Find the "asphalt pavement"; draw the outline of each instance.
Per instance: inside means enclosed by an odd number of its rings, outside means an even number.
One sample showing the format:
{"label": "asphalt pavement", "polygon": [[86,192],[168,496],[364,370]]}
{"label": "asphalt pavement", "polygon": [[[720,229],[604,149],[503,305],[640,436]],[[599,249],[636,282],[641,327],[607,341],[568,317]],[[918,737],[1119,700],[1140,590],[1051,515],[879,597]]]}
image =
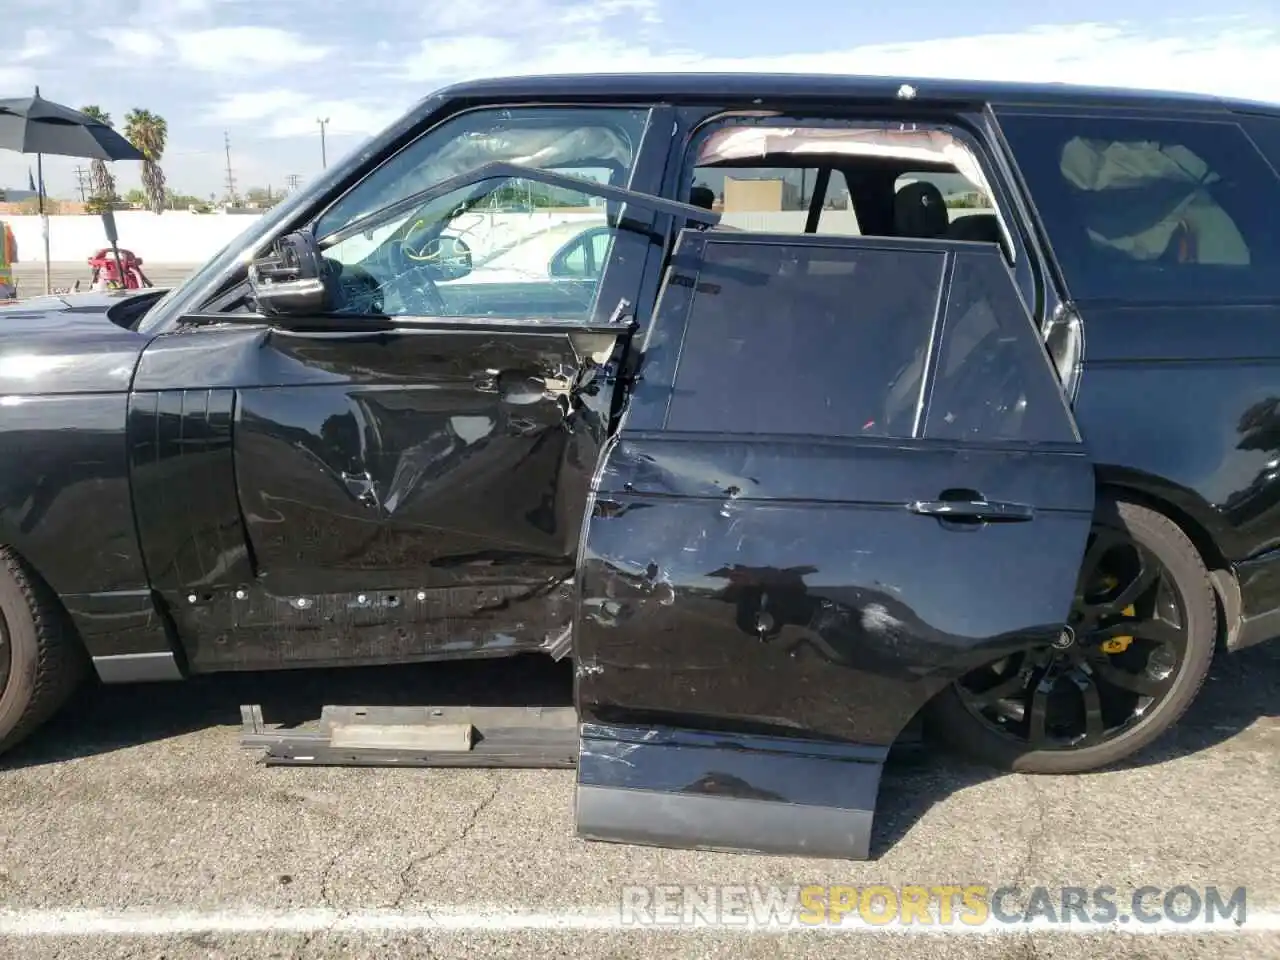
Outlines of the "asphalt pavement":
{"label": "asphalt pavement", "polygon": [[[239,703],[262,702],[268,722],[311,719],[323,703],[568,703],[569,667],[542,659],[203,678],[178,685],[90,689],[64,714],[0,764],[0,955],[20,957],[462,956],[475,957],[789,957],[842,955],[882,957],[1280,957],[1280,646],[1246,651],[1218,665],[1198,704],[1172,735],[1126,769],[1079,777],[991,776],[926,748],[907,748],[893,758],[882,787],[871,861],[849,862],[681,851],[586,842],[573,837],[573,772],[266,768],[238,748]],[[617,922],[624,886],[635,884],[765,884],[1067,886],[1245,887],[1252,933],[1109,934],[1105,942],[1070,931],[908,934],[863,926],[862,932],[755,932],[726,926],[645,932]]]}

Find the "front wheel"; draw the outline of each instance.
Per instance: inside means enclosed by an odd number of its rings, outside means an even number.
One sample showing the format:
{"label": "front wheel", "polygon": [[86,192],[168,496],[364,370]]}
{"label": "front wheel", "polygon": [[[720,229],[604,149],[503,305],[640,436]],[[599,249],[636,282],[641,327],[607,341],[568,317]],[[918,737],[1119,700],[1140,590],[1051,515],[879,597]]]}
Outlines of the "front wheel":
{"label": "front wheel", "polygon": [[1210,576],[1193,544],[1170,519],[1144,506],[1124,501],[1102,501],[1091,529],[1068,625],[1060,644],[1029,650],[973,671],[943,691],[928,707],[925,726],[940,739],[980,762],[1025,773],[1075,773],[1101,768],[1131,755],[1170,729],[1194,700],[1208,672],[1216,644],[1217,610]]}
{"label": "front wheel", "polygon": [[59,709],[70,695],[85,672],[85,661],[65,619],[65,614],[47,586],[8,548],[0,547],[0,755],[19,743]]}

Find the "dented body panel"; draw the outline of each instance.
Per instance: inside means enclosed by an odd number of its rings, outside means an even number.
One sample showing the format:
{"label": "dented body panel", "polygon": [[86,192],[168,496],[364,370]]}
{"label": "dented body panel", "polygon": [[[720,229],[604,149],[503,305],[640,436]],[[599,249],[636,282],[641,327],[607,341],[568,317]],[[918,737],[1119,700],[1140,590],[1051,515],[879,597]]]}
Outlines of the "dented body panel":
{"label": "dented body panel", "polygon": [[[1066,612],[1063,585],[1074,578],[1093,512],[1093,477],[1087,458],[1070,451],[1019,457],[996,451],[924,450],[819,442],[723,441],[624,434],[601,477],[580,574],[582,609],[575,631],[578,707],[584,723],[579,770],[578,826],[582,836],[641,843],[851,858],[867,857],[880,772],[890,747],[918,710],[941,689],[974,667],[1058,636]],[[932,496],[943,477],[964,478],[976,488],[1038,503],[1035,521],[965,529],[910,512],[911,500]],[[1015,580],[1025,588],[1011,593],[1000,586]]]}
{"label": "dented body panel", "polygon": [[[446,656],[505,655],[548,646],[568,630],[574,609],[566,582],[573,576],[586,493],[606,434],[607,398],[585,381],[618,340],[619,330],[562,329],[514,332],[479,325],[469,330],[418,328],[381,333],[290,333],[253,327],[158,341],[144,357],[131,401],[130,438],[141,540],[156,587],[177,624],[190,665],[199,670],[420,660]],[[183,391],[146,389],[175,381],[192,385]],[[536,392],[512,393],[529,378],[539,381]]]}
{"label": "dented body panel", "polygon": [[[920,243],[684,233],[646,340],[632,401],[596,479],[578,576],[581,607],[574,636],[582,735],[577,826],[584,836],[647,843],[865,858],[882,762],[903,728],[936,693],[977,666],[1054,641],[1063,633],[1093,516],[1095,476],[1009,273],[983,254]],[[890,333],[909,320],[926,340],[910,436],[868,437],[854,343],[840,340],[850,301]],[[1024,405],[996,408],[977,350],[955,365],[946,359],[978,315],[995,324]],[[760,304],[751,329],[776,329],[777,351],[762,355],[738,322],[750,303]],[[744,342],[755,366],[718,382],[717,366]],[[905,321],[893,313],[903,298],[895,292],[905,275],[925,278]],[[759,402],[788,392],[763,385],[769,376],[794,387],[795,409],[781,412]],[[811,347],[806,355],[789,333],[806,323]],[[977,393],[955,388],[960,382],[985,384]]]}
{"label": "dented body panel", "polygon": [[[888,747],[918,709],[938,690],[975,666],[1052,639],[1061,630],[1063,589],[1074,578],[1092,514],[1093,482],[1088,460],[1077,452],[1024,454],[951,448],[911,450],[890,444],[623,435],[600,480],[581,572],[582,615],[575,640],[579,669],[579,704],[585,720],[602,723],[695,724],[704,729],[806,737]],[[909,511],[911,502],[934,497],[946,482],[981,490],[991,498],[1037,503],[1035,521],[963,529]],[[1001,587],[1016,578],[1026,589],[1010,594]]]}

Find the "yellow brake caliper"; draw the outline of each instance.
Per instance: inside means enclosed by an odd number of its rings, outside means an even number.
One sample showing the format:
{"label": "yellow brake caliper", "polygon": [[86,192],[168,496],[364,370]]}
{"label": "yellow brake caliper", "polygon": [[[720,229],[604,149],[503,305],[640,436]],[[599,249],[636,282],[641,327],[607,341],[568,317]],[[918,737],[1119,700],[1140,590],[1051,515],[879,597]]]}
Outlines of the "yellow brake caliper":
{"label": "yellow brake caliper", "polygon": [[[1110,655],[1123,653],[1132,643],[1134,638],[1130,635],[1119,635],[1107,639],[1099,646],[1102,651]],[[1104,589],[1109,590],[1114,589],[1118,584],[1118,579],[1109,576],[1104,579]],[[1124,617],[1136,617],[1135,607],[1131,604],[1121,611]]]}

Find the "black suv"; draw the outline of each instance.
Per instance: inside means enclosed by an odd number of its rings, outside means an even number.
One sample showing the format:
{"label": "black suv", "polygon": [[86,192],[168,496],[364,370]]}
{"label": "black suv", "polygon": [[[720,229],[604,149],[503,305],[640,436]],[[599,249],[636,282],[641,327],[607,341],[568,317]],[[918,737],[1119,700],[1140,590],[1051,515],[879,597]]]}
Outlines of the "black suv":
{"label": "black suv", "polygon": [[0,310],[0,529],[5,571],[0,580],[0,747],[12,746],[62,702],[87,661],[102,682],[178,679],[190,673],[544,653],[574,656],[583,756],[660,743],[659,762],[631,766],[626,787],[679,793],[683,771],[716,769],[731,780],[738,756],[760,756],[749,794],[828,806],[822,763],[873,787],[884,752],[921,708],[936,733],[981,759],[1027,772],[1084,771],[1129,755],[1172,725],[1198,692],[1217,644],[1233,650],[1280,633],[1280,154],[1280,108],[1211,98],[1069,88],[830,77],[643,75],[480,81],[439,91],[322,178],[282,203],[176,289],[34,299]]}

